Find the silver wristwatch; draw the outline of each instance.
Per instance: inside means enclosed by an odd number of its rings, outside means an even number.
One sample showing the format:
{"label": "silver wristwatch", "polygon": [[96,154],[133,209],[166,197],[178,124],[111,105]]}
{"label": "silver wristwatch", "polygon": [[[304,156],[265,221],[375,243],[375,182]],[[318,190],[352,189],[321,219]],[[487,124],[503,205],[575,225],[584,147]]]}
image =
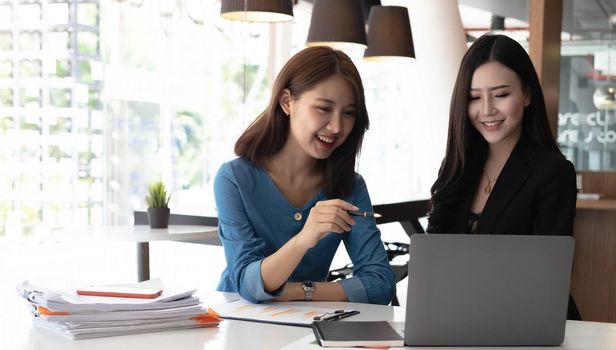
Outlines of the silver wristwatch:
{"label": "silver wristwatch", "polygon": [[313,300],[313,296],[315,288],[315,284],[311,281],[305,281],[303,282],[302,282],[301,286],[304,291],[305,295],[304,300],[309,301]]}

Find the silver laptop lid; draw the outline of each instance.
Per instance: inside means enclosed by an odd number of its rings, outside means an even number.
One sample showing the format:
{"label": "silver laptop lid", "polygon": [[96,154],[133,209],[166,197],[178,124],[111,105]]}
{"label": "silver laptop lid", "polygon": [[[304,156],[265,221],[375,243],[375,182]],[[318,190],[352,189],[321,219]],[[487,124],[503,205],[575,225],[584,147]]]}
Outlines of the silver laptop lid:
{"label": "silver laptop lid", "polygon": [[473,346],[504,345],[560,345],[564,337],[574,245],[574,239],[569,236],[476,235],[466,234],[416,234],[411,237],[405,331],[405,344],[410,345],[469,345]]}

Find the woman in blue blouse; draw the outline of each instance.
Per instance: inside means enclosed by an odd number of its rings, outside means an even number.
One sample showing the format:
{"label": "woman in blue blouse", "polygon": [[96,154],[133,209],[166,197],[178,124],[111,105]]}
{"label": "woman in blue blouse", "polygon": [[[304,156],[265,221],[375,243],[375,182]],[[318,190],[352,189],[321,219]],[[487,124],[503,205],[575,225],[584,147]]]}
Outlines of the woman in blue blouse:
{"label": "woman in blue blouse", "polygon": [[[214,188],[219,221],[219,234],[224,247],[227,264],[217,289],[221,291],[236,292],[252,302],[271,300],[324,300],[387,304],[393,295],[394,275],[389,265],[374,219],[349,216],[347,210],[372,211],[372,206],[364,180],[354,170],[356,158],[369,123],[360,75],[349,57],[340,51],[325,47],[312,47],[299,52],[288,61],[277,77],[267,109],[249,126],[236,142],[235,153],[240,157],[222,165],[215,179]],[[342,240],[353,263],[353,277],[336,282],[324,282],[334,255]]]}

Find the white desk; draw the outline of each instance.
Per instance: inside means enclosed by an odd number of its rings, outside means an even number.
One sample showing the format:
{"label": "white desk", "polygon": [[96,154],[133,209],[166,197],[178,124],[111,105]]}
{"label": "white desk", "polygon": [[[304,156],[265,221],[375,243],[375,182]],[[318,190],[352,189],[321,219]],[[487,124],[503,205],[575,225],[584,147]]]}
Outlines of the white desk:
{"label": "white desk", "polygon": [[[0,350],[103,350],[142,349],[155,350],[180,349],[184,350],[223,349],[280,349],[312,333],[311,328],[286,326],[243,321],[224,320],[219,328],[172,331],[105,338],[71,341],[34,326],[25,301],[16,295],[0,302],[3,311],[0,321]],[[482,350],[502,349],[507,350],[555,349],[576,350],[616,350],[616,324],[572,321],[568,321],[564,345],[560,347],[549,347],[545,348],[523,347],[518,348],[508,347],[483,347]],[[362,312],[352,320],[386,320],[398,322],[404,321],[404,310],[398,307],[343,303],[329,303],[315,302],[314,304],[335,308],[356,308]],[[208,304],[217,304],[226,296],[222,293],[203,294],[201,299]],[[449,348],[433,347],[417,349],[436,350],[444,349],[455,350],[473,349],[460,347]],[[311,346],[313,350],[321,349],[316,346]],[[303,304],[300,302],[291,304]]]}
{"label": "white desk", "polygon": [[152,229],[147,225],[126,225],[124,226],[95,226],[79,228],[74,228],[58,230],[52,232],[52,239],[59,241],[85,241],[89,242],[106,241],[124,241],[137,243],[137,269],[138,281],[142,281],[150,279],[149,259],[149,242],[154,241],[172,241],[205,244],[210,245],[222,245],[219,239],[217,226],[170,225],[167,229]]}

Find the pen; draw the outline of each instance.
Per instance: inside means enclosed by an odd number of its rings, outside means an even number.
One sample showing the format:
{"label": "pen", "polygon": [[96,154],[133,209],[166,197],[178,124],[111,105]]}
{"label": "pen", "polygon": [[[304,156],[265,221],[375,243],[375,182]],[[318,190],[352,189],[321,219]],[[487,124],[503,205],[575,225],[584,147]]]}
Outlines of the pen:
{"label": "pen", "polygon": [[347,212],[349,215],[367,217],[375,218],[379,218],[383,215],[381,215],[377,213],[368,212],[364,211],[360,211],[348,210]]}
{"label": "pen", "polygon": [[335,321],[352,316],[361,313],[357,310],[351,310],[344,312],[340,313],[336,313],[330,316],[325,317],[320,320],[322,321]]}

